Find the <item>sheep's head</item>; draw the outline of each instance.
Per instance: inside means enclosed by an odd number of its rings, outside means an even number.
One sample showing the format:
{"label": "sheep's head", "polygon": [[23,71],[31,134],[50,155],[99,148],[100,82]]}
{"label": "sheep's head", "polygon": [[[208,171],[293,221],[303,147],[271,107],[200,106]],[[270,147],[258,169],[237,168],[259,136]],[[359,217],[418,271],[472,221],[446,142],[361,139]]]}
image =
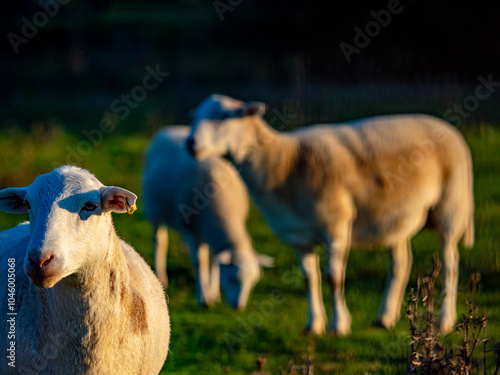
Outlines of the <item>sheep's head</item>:
{"label": "sheep's head", "polygon": [[124,189],[116,187],[106,187],[87,171],[76,167],[65,166],[36,178],[32,184],[23,188],[9,188],[0,191],[0,210],[10,213],[29,213],[31,235],[24,261],[24,271],[34,285],[44,288],[50,288],[67,276],[77,273],[83,274],[92,268],[92,264],[103,260],[111,244],[113,231],[110,212],[131,213],[135,210],[136,195]]}
{"label": "sheep's head", "polygon": [[189,153],[199,159],[203,159],[210,156],[223,156],[227,154],[236,155],[240,149],[244,140],[244,132],[245,120],[250,116],[262,116],[266,108],[265,104],[258,102],[250,102],[246,103],[224,96],[215,94],[210,96],[201,102],[194,112],[191,132],[186,141],[186,147]]}
{"label": "sheep's head", "polygon": [[274,267],[274,258],[252,251],[240,254],[235,254],[229,251],[224,251],[217,256],[220,267],[220,276],[221,286],[227,303],[232,307],[240,310],[245,308],[253,288],[259,280],[261,276],[261,267]]}

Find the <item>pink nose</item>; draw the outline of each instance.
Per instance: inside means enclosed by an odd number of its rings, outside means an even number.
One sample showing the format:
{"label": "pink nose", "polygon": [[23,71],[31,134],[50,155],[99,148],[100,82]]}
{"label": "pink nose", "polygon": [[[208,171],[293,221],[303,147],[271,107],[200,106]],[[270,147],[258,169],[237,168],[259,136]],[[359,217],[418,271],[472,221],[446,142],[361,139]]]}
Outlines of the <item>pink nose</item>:
{"label": "pink nose", "polygon": [[52,254],[47,254],[45,255],[39,255],[41,256],[31,255],[29,257],[29,261],[32,267],[36,269],[37,268],[42,268],[48,266],[54,257]]}

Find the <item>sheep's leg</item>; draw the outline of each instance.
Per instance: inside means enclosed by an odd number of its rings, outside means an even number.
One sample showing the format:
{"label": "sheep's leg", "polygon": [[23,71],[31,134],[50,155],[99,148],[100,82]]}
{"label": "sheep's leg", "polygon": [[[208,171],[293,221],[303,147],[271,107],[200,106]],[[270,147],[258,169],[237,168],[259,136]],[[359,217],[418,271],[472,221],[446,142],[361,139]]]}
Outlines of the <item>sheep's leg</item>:
{"label": "sheep's leg", "polygon": [[391,257],[385,293],[375,325],[386,328],[393,328],[399,319],[401,307],[408,282],[411,270],[413,260],[410,239],[399,243],[391,249]]}
{"label": "sheep's leg", "polygon": [[200,287],[203,298],[204,303],[208,306],[213,304],[214,302],[211,295],[210,284],[210,259],[209,248],[206,243],[201,243],[198,249],[199,270],[198,268],[199,281],[198,283]]}
{"label": "sheep's leg", "polygon": [[218,261],[214,255],[211,260],[210,284],[210,297],[213,302],[218,302],[221,300],[220,291],[220,266]]}
{"label": "sheep's leg", "polygon": [[210,294],[210,271],[209,248],[206,243],[199,243],[193,238],[189,238],[188,240],[190,251],[192,264],[194,271],[195,278],[196,298],[201,305],[206,305],[208,306],[213,304]]}
{"label": "sheep's leg", "polygon": [[168,242],[168,231],[166,226],[162,225],[157,225],[154,229],[153,239],[154,257],[154,265],[155,271],[158,277],[164,288],[168,288],[167,264]]}
{"label": "sheep's leg", "polygon": [[447,333],[452,330],[457,317],[456,310],[457,293],[459,272],[459,254],[457,246],[457,240],[448,235],[443,235],[442,240],[443,277],[443,301],[440,316],[440,328],[443,333]]}
{"label": "sheep's leg", "polygon": [[301,249],[296,251],[300,260],[301,266],[305,279],[308,292],[308,315],[306,324],[304,330],[309,333],[316,334],[321,334],[325,332],[326,319],[326,315],[323,301],[321,283],[321,276],[319,264],[319,259],[318,255],[311,251],[306,252]]}
{"label": "sheep's leg", "polygon": [[347,307],[344,295],[345,273],[350,244],[351,226],[349,222],[344,224],[338,224],[332,231],[327,251],[328,255],[326,270],[327,278],[331,288],[332,308],[332,314],[329,325],[329,331],[335,335],[344,336],[350,334],[351,321],[351,317]]}

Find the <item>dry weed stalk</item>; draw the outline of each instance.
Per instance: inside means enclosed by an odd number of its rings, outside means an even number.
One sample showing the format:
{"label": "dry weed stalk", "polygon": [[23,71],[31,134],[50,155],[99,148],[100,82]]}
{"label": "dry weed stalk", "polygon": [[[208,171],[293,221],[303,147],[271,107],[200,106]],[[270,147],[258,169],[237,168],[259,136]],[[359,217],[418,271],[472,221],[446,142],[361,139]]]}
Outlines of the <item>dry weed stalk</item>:
{"label": "dry weed stalk", "polygon": [[467,375],[480,370],[481,362],[473,356],[479,345],[483,344],[483,361],[482,366],[485,375],[487,374],[486,363],[486,352],[492,352],[496,353],[496,368],[493,374],[497,375],[500,365],[500,343],[495,344],[491,350],[487,351],[486,345],[490,339],[480,338],[481,333],[485,334],[488,319],[485,313],[479,314],[478,308],[468,301],[468,314],[462,314],[462,319],[457,325],[454,332],[462,337],[460,345],[454,349],[448,349],[443,343],[443,338],[439,331],[439,324],[435,310],[435,283],[441,268],[441,263],[438,259],[434,258],[431,271],[426,277],[419,276],[417,282],[417,289],[411,289],[406,312],[406,316],[410,323],[411,340],[410,345],[410,355],[406,374],[436,374]]}
{"label": "dry weed stalk", "polygon": [[284,374],[295,375],[314,375],[313,357],[309,356],[307,360],[305,365],[297,365],[292,362],[294,361],[290,361],[288,364],[288,370],[286,373],[285,371],[280,369],[280,375],[286,375]]}

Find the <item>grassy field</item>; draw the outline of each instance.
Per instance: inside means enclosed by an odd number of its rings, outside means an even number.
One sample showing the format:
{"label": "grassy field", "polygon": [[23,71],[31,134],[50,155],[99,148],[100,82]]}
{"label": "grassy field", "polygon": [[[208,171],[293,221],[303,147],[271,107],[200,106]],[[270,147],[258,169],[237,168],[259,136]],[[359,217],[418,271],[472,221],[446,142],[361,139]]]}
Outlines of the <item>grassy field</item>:
{"label": "grassy field", "polygon": [[[257,250],[276,257],[276,267],[265,271],[244,312],[234,312],[224,304],[208,309],[197,306],[194,298],[193,277],[186,251],[176,235],[172,233],[169,257],[169,272],[171,284],[167,292],[172,323],[171,349],[162,374],[251,374],[255,369],[255,361],[262,354],[268,359],[264,369],[279,375],[279,369],[287,370],[290,361],[299,365],[312,358],[316,373],[383,374],[405,373],[408,347],[409,324],[403,317],[392,332],[371,327],[384,291],[388,258],[387,251],[353,250],[349,257],[346,280],[346,299],[353,318],[352,333],[348,338],[310,337],[301,333],[306,316],[305,288],[293,251],[277,239],[269,230],[254,208],[247,224]],[[90,170],[105,184],[122,186],[139,194],[138,212],[131,217],[127,215],[114,215],[118,233],[135,247],[151,265],[151,231],[141,211],[140,178],[143,152],[148,140],[147,136],[124,136],[106,135],[97,144],[82,143],[83,136],[77,138],[55,128],[50,130],[35,125],[29,134],[11,130],[0,132],[0,188],[28,185],[36,176],[67,162],[76,163]],[[500,129],[487,125],[464,130],[465,137],[471,147],[475,166],[476,226],[476,243],[473,249],[461,249],[458,313],[466,312],[466,300],[470,299],[490,314],[486,335],[496,341],[500,340],[500,233],[498,226],[500,222]],[[434,232],[424,232],[413,238],[414,263],[409,286],[415,286],[417,275],[430,269],[432,256],[439,252]],[[6,229],[26,218],[0,213],[0,230]],[[476,291],[471,290],[471,276],[478,272],[481,278]],[[325,283],[323,290],[324,296],[328,301],[328,289]],[[453,336],[447,340],[453,342]]]}

